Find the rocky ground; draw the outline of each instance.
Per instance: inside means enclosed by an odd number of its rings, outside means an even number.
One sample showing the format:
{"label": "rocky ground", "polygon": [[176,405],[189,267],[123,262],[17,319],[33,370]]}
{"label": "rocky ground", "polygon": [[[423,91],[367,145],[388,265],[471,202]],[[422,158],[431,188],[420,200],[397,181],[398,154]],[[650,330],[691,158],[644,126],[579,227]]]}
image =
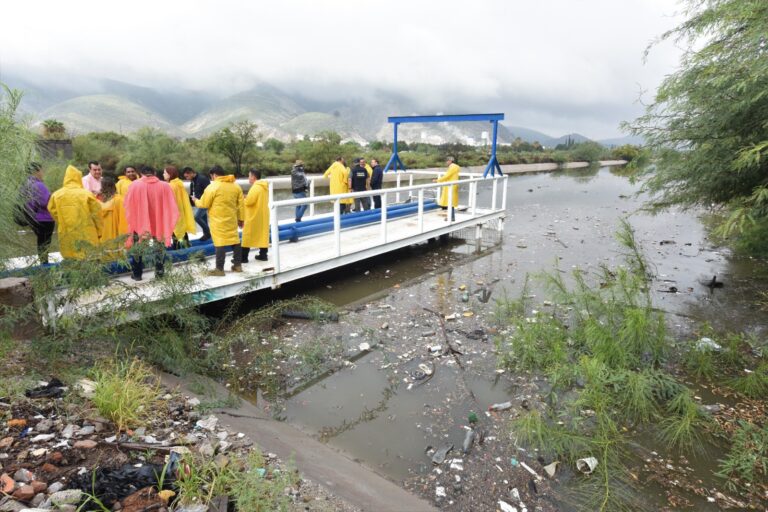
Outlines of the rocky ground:
{"label": "rocky ground", "polygon": [[[242,434],[230,431],[215,416],[206,414],[204,405],[199,400],[168,391],[160,396],[150,422],[144,426],[119,433],[110,421],[98,416],[87,397],[93,384],[81,379],[81,386],[57,387],[55,381],[41,382],[44,398],[0,397],[0,414],[3,420],[0,430],[0,511],[9,512],[51,510],[118,510],[127,511],[172,510],[193,512],[236,510],[226,496],[216,497],[210,505],[191,503],[179,504],[180,492],[173,481],[197,470],[186,462],[192,453],[220,467],[241,463],[249,454],[258,449]],[[311,482],[297,477],[294,484],[282,490],[290,510],[356,510]],[[272,454],[264,453],[264,467],[254,469],[268,479],[282,471],[294,471]],[[104,508],[89,498],[90,494],[98,497]]]}

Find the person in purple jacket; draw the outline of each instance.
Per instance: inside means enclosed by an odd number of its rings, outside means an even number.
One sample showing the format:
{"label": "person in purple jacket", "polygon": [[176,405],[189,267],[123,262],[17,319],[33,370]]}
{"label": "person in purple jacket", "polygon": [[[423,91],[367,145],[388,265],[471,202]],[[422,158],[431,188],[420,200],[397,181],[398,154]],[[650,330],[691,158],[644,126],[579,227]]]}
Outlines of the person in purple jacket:
{"label": "person in purple jacket", "polygon": [[43,167],[38,163],[32,162],[29,167],[29,176],[27,182],[23,187],[22,192],[27,199],[25,203],[30,222],[30,226],[37,238],[37,249],[39,258],[41,264],[48,264],[48,251],[55,225],[54,221],[47,208],[51,193],[43,182]]}

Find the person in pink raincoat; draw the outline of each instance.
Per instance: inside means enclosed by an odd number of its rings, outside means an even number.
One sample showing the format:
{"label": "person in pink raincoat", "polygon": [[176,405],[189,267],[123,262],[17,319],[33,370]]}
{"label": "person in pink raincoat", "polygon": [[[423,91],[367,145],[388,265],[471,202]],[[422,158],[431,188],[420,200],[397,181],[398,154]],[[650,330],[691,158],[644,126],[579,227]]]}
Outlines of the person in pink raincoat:
{"label": "person in pink raincoat", "polygon": [[149,166],[145,166],[141,170],[142,178],[134,182],[128,189],[124,202],[124,206],[128,227],[129,235],[125,245],[130,248],[138,242],[142,242],[132,249],[130,259],[133,279],[139,282],[142,278],[143,266],[143,254],[148,252],[154,256],[155,268],[155,277],[163,277],[164,269],[165,248],[171,245],[172,237],[179,215],[175,197],[170,186],[156,177],[155,169]]}

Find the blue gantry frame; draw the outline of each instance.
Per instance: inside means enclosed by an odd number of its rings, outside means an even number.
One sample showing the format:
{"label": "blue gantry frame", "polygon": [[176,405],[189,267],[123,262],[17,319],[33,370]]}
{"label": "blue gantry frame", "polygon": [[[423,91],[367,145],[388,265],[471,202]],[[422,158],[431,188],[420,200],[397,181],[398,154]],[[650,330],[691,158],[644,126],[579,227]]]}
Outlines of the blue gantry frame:
{"label": "blue gantry frame", "polygon": [[396,116],[388,118],[388,122],[393,124],[394,128],[393,148],[393,152],[388,162],[385,167],[384,172],[389,171],[391,167],[396,171],[399,169],[405,170],[406,168],[399,157],[398,152],[398,142],[397,137],[399,124],[418,123],[426,123],[484,121],[488,121],[492,124],[493,128],[491,155],[490,159],[484,172],[484,177],[487,177],[490,171],[492,177],[497,171],[499,175],[503,175],[496,157],[497,142],[498,122],[504,119],[504,113],[497,113],[493,114],[475,114],[453,115],[413,116]]}

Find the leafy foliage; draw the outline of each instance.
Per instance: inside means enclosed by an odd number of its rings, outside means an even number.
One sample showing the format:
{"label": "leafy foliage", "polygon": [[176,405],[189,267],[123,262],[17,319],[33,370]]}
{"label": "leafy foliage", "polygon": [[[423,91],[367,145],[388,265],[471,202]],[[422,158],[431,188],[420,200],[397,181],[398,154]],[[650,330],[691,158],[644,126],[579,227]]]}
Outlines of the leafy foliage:
{"label": "leafy foliage", "polygon": [[662,36],[661,40],[672,40],[684,48],[679,69],[663,81],[645,114],[626,127],[635,135],[642,135],[659,156],[658,170],[647,182],[658,206],[677,204],[685,206],[718,204],[731,206],[733,214],[722,229],[728,233],[744,231],[754,224],[768,221],[768,157],[768,43],[768,3],[762,0],[687,0],[687,21]]}
{"label": "leafy foliage", "polygon": [[208,141],[208,147],[213,151],[221,154],[227,157],[234,166],[236,175],[242,175],[243,171],[242,166],[244,157],[247,152],[252,150],[256,147],[256,143],[260,137],[257,131],[257,125],[249,121],[240,121],[211,135]]}

